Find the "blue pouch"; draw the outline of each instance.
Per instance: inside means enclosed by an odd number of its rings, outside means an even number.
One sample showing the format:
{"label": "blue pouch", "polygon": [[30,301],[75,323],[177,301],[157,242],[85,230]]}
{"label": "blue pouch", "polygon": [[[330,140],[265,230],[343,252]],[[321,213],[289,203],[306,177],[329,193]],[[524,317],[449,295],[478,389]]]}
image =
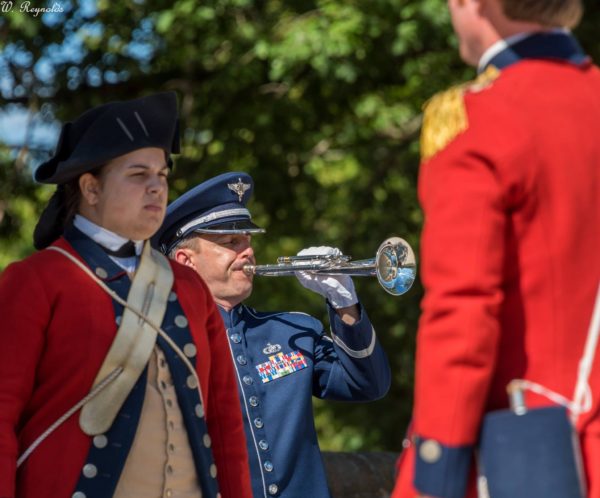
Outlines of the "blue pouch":
{"label": "blue pouch", "polygon": [[489,498],[585,498],[585,493],[578,436],[571,425],[566,408],[560,407],[548,407],[527,410],[520,415],[509,409],[489,413],[485,416],[482,427],[479,450],[480,496],[486,494],[486,487]]}

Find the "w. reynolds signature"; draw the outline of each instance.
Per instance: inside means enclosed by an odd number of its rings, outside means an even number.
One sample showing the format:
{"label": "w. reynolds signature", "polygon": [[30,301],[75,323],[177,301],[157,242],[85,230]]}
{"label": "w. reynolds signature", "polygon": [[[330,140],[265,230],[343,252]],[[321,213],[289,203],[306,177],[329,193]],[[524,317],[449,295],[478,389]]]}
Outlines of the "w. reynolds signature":
{"label": "w. reynolds signature", "polygon": [[25,1],[18,3],[18,4],[12,1],[0,0],[0,12],[7,13],[15,11],[29,14],[35,17],[45,13],[60,13],[64,12],[64,8],[57,2],[53,3],[51,7],[38,7],[32,6],[30,1]]}

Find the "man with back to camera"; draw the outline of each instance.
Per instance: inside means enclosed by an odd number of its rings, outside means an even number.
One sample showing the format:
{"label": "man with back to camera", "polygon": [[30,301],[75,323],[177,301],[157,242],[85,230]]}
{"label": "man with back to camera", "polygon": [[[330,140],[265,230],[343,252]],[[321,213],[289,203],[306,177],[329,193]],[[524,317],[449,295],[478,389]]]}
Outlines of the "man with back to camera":
{"label": "man with back to camera", "polygon": [[[394,498],[434,497],[459,498],[475,496],[473,457],[482,420],[487,412],[508,408],[507,385],[512,379],[527,379],[569,399],[573,394],[600,275],[600,201],[597,193],[600,189],[600,74],[569,31],[582,17],[580,0],[448,0],[448,4],[463,60],[479,69],[478,79],[435,96],[425,110],[419,192],[425,216],[421,261],[425,293],[417,343],[415,398],[411,435],[401,460]],[[590,379],[593,407],[579,417],[578,424],[589,497],[600,498],[600,423],[598,399],[600,370],[595,368]],[[527,392],[528,407],[552,406],[545,397]]]}
{"label": "man with back to camera", "polygon": [[[312,410],[312,396],[325,399],[360,401],[375,400],[384,396],[390,385],[390,371],[387,359],[364,309],[358,301],[351,278],[347,276],[297,274],[302,285],[326,297],[331,325],[331,337],[325,334],[321,323],[311,316],[296,312],[263,313],[242,304],[252,293],[253,277],[243,271],[244,265],[255,264],[250,235],[265,232],[253,223],[246,205],[252,194],[253,180],[247,173],[224,173],[193,188],[170,205],[163,225],[154,242],[173,259],[196,270],[209,287],[224,320],[233,362],[236,368],[248,448],[254,497],[326,498],[330,496],[316,435]],[[340,252],[336,249],[321,247],[304,250],[300,254],[320,254]]]}

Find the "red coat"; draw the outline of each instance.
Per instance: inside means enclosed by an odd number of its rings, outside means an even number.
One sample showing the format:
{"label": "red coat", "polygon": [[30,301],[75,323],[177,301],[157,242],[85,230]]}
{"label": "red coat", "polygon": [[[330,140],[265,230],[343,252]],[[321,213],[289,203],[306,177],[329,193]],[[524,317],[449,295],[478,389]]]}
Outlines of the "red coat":
{"label": "red coat", "polygon": [[[467,129],[450,138],[448,145],[420,165],[419,194],[425,217],[421,251],[421,274],[425,289],[417,345],[413,436],[432,442],[425,457],[435,461],[439,449],[455,452],[449,463],[441,466],[431,478],[443,481],[465,480],[484,413],[507,407],[506,385],[514,378],[533,380],[571,399],[600,277],[600,71],[589,63],[580,66],[556,61],[524,60],[503,70],[496,80],[464,90]],[[592,498],[600,498],[600,357],[598,353],[590,381],[594,399],[593,409],[580,418],[584,457]],[[415,498],[413,465],[419,454],[412,446],[402,458],[394,498]],[[528,395],[529,406],[550,405],[548,399]],[[468,462],[462,469],[456,461]]]}
{"label": "red coat", "polygon": [[[16,458],[53,422],[88,393],[116,332],[115,318],[111,299],[80,269],[58,252],[44,250],[8,267],[0,279],[0,497],[40,498],[47,495],[54,498],[71,497],[91,444],[91,438],[81,431],[78,424],[79,412],[69,419],[44,441],[17,472]],[[189,322],[190,331],[197,346],[197,371],[204,396],[206,416],[222,496],[232,498],[251,497],[246,447],[234,373],[220,315],[205,285],[194,272],[178,264],[171,264],[175,277],[174,290]],[[65,239],[60,239],[55,244],[77,255]]]}

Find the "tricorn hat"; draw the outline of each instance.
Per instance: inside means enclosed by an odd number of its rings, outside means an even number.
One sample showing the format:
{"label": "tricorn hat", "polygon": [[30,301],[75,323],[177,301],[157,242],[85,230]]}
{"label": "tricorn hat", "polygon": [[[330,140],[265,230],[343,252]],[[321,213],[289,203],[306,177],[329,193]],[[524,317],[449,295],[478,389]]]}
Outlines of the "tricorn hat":
{"label": "tricorn hat", "polygon": [[54,156],[39,166],[34,173],[35,180],[42,183],[57,184],[58,187],[42,214],[34,231],[34,245],[38,250],[46,247],[62,234],[67,216],[67,210],[64,184],[76,179],[83,174],[94,170],[104,165],[111,160],[139,149],[150,147],[162,148],[167,155],[169,167],[172,163],[169,154],[179,152],[179,134],[176,93],[172,92],[164,92],[133,100],[112,102],[90,109],[72,122],[65,123],[62,128]]}
{"label": "tricorn hat", "polygon": [[133,100],[112,102],[90,109],[74,121],[63,125],[54,156],[36,169],[34,175],[35,180],[42,183],[63,184],[103,165],[110,160],[138,149],[149,147],[162,148],[167,154],[179,152],[179,141],[176,94],[172,92],[164,92]]}

